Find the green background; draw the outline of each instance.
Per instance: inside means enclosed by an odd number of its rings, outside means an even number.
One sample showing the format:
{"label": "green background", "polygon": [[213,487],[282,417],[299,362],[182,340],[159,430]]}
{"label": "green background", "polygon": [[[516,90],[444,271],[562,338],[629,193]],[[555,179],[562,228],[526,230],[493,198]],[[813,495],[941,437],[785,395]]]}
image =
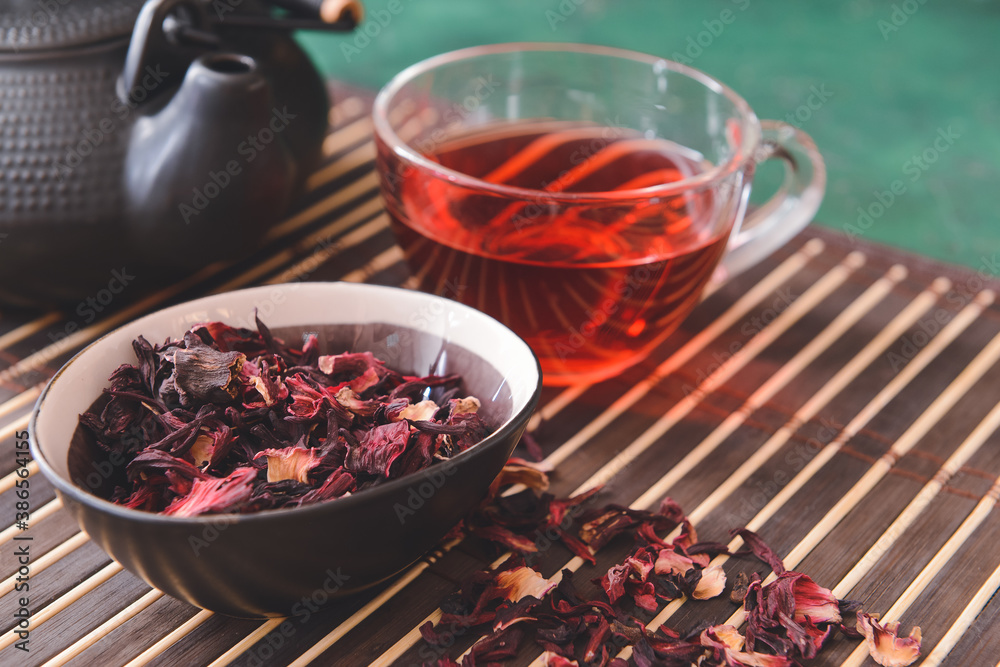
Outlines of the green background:
{"label": "green background", "polygon": [[[674,59],[677,53],[742,94],[761,118],[792,119],[814,138],[828,165],[827,194],[816,221],[825,226],[977,269],[991,266],[992,253],[1000,252],[1000,227],[995,209],[1000,193],[1000,2],[980,0],[833,1],[681,0],[367,0],[367,34],[341,35],[304,33],[299,37],[325,73],[343,80],[378,88],[405,66],[439,53],[468,46],[509,41],[569,41],[624,47]],[[879,216],[878,194],[898,179],[906,188]],[[804,106],[814,89],[830,97],[816,111]],[[940,131],[956,136],[943,152],[933,148]],[[727,8],[734,13],[730,25],[713,24]],[[859,224],[859,206],[877,215]],[[764,191],[775,177],[769,172],[758,190]],[[929,162],[920,166],[911,160],[925,153]]]}

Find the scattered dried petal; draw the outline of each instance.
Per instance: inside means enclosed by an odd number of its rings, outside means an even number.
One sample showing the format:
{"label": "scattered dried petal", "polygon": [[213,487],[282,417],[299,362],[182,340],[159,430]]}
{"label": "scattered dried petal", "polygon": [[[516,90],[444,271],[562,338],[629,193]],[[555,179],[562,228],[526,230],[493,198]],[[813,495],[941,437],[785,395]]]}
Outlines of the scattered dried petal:
{"label": "scattered dried petal", "polygon": [[579,663],[575,660],[571,660],[551,651],[545,651],[540,657],[539,659],[543,667],[579,667]]}
{"label": "scattered dried petal", "polygon": [[904,667],[915,662],[920,655],[921,645],[921,630],[918,626],[913,627],[909,636],[904,638],[898,636],[899,622],[892,622],[881,625],[875,616],[862,612],[857,614],[857,630],[865,637],[871,658],[884,667]]}
{"label": "scattered dried petal", "polygon": [[513,569],[501,572],[497,575],[495,587],[508,601],[517,602],[527,596],[541,599],[547,595],[556,585],[533,569],[522,565]]}
{"label": "scattered dried petal", "polygon": [[655,573],[661,575],[665,574],[684,575],[695,567],[692,560],[675,552],[673,549],[662,549],[659,553],[655,565]]}
{"label": "scattered dried petal", "polygon": [[724,591],[726,583],[726,576],[722,567],[718,565],[714,565],[706,568],[701,571],[701,577],[692,595],[694,599],[703,600],[713,598],[719,595]]}
{"label": "scattered dried petal", "polygon": [[707,628],[701,633],[700,638],[702,645],[707,646],[712,646],[721,644],[732,650],[739,651],[744,647],[745,640],[736,627],[726,624]]}

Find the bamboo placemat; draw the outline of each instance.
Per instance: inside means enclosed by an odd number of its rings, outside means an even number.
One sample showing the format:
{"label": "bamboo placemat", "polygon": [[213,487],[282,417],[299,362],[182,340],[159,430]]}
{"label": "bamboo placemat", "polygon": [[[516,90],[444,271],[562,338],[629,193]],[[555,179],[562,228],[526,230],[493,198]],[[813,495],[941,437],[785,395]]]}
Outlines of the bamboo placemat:
{"label": "bamboo placemat", "polygon": [[[531,428],[555,471],[552,490],[561,496],[603,482],[602,501],[651,508],[668,494],[687,510],[703,539],[729,542],[729,529],[749,525],[777,550],[787,564],[886,619],[923,627],[923,665],[995,666],[1000,658],[1000,604],[993,597],[1000,583],[999,512],[993,511],[1000,493],[1000,311],[993,302],[999,285],[983,276],[865,243],[849,244],[841,235],[811,228],[764,264],[711,294],[676,334],[639,366],[604,384],[547,390]],[[0,311],[0,488],[4,501],[0,592],[5,633],[0,638],[0,665],[411,665],[444,655],[421,640],[417,627],[439,615],[438,605],[470,572],[487,567],[497,554],[474,539],[447,543],[398,577],[369,593],[314,614],[264,622],[232,619],[199,610],[150,588],[105,556],[61,509],[52,489],[30,463],[31,515],[27,531],[15,525],[15,445],[44,382],[80,347],[125,321],[170,303],[250,285],[305,280],[343,280],[407,286],[408,274],[378,199],[367,101],[349,90],[339,90],[325,149],[330,163],[312,177],[301,209],[274,229],[267,249],[237,265],[216,265],[68,334],[74,313]],[[724,622],[737,608],[725,598],[691,604],[679,600],[641,620],[685,631],[705,621]],[[30,652],[18,651],[13,631],[19,596],[15,537],[30,537]],[[597,568],[583,565],[558,545],[543,551],[537,562],[548,577],[569,566],[585,583],[622,557],[627,545],[613,545],[599,554]],[[864,665],[857,641],[838,638],[824,650],[815,665]],[[480,635],[457,627],[450,655],[457,656]],[[723,564],[730,579],[760,565],[736,558]],[[539,653],[529,644],[512,664],[531,665]]]}

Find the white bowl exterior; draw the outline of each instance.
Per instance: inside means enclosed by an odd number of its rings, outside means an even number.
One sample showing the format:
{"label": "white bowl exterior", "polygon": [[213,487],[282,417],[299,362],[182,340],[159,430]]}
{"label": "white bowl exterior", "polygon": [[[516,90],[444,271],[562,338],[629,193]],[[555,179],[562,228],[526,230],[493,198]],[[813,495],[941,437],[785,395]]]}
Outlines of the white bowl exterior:
{"label": "white bowl exterior", "polygon": [[489,362],[500,373],[511,394],[513,416],[529,402],[539,380],[537,363],[526,343],[499,322],[474,309],[443,298],[405,289],[350,283],[291,283],[222,293],[177,305],[145,316],[111,332],[85,349],[61,369],[41,398],[39,408],[49,405],[59,406],[59,411],[39,409],[35,427],[36,441],[50,466],[68,479],[66,450],[78,423],[78,415],[86,411],[106,387],[109,375],[123,363],[136,363],[132,342],[141,335],[153,344],[180,337],[196,324],[218,321],[235,326],[254,328],[253,313],[256,308],[262,321],[272,329],[313,324],[352,324],[383,323],[424,332],[462,347]]}

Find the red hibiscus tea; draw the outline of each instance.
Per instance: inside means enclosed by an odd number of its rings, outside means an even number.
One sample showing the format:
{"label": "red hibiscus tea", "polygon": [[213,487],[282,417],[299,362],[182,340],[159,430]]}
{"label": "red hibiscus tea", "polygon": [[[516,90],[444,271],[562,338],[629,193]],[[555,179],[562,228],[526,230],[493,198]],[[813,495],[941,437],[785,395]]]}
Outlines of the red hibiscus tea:
{"label": "red hibiscus tea", "polygon": [[665,140],[645,138],[635,131],[589,124],[556,121],[508,123],[437,142],[414,142],[414,147],[438,164],[490,184],[476,189],[402,161],[379,141],[379,167],[389,215],[419,289],[452,298],[488,313],[522,336],[540,358],[546,385],[605,379],[629,366],[678,326],[694,307],[725,248],[737,207],[717,200],[711,188],[689,188],[667,195],[646,189],[696,177],[712,166],[695,152]]}

